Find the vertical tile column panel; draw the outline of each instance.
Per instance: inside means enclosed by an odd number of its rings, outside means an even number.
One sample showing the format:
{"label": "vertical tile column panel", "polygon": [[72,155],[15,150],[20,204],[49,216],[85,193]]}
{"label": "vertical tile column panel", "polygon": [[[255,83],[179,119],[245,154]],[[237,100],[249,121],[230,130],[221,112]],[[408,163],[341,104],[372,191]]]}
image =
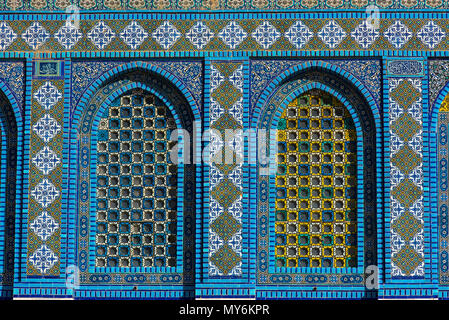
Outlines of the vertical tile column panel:
{"label": "vertical tile column panel", "polygon": [[[65,253],[61,249],[62,242],[61,238],[66,236],[61,227],[65,220],[63,213],[64,172],[63,167],[63,146],[65,126],[65,106],[68,92],[64,78],[64,60],[44,60],[34,59],[32,63],[32,70],[30,101],[30,116],[28,125],[25,130],[29,132],[28,182],[26,240],[27,255],[26,276],[27,281],[36,283],[17,293],[24,296],[36,294],[54,296],[62,293],[62,291],[55,291],[57,287],[63,287],[65,280]],[[58,281],[62,285],[55,285]]]}
{"label": "vertical tile column panel", "polygon": [[386,153],[385,174],[386,179],[385,220],[385,266],[381,297],[397,297],[410,298],[414,296],[433,296],[430,270],[429,209],[426,205],[428,198],[428,191],[427,187],[428,171],[425,164],[428,154],[428,148],[423,142],[427,140],[427,132],[423,125],[428,113],[427,95],[426,62],[422,59],[415,59],[385,58],[384,63],[384,93]]}
{"label": "vertical tile column panel", "polygon": [[202,160],[206,161],[205,180],[205,191],[203,234],[204,238],[203,263],[203,283],[197,287],[197,296],[203,297],[216,296],[249,296],[249,289],[244,284],[248,282],[249,258],[249,240],[248,195],[247,180],[248,172],[245,156],[248,152],[244,131],[247,127],[247,122],[248,113],[243,106],[248,105],[248,93],[249,89],[248,80],[249,65],[247,60],[241,58],[223,59],[217,58],[206,60],[205,121],[204,129],[209,133],[203,138],[208,142],[207,153]]}

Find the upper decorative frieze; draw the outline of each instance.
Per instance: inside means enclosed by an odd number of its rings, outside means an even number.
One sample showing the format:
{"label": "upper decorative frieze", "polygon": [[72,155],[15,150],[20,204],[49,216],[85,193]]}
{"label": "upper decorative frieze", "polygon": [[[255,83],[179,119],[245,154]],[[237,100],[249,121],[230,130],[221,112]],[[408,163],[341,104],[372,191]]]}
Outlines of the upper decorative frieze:
{"label": "upper decorative frieze", "polygon": [[345,9],[362,10],[375,6],[380,9],[432,10],[445,10],[449,8],[449,2],[445,0],[2,0],[0,4],[0,10],[5,11],[65,11],[68,6],[75,5],[81,10],[110,11],[150,10],[154,11],[169,10],[185,10],[206,11],[227,10],[231,11],[242,10],[266,11],[297,10],[332,10]]}

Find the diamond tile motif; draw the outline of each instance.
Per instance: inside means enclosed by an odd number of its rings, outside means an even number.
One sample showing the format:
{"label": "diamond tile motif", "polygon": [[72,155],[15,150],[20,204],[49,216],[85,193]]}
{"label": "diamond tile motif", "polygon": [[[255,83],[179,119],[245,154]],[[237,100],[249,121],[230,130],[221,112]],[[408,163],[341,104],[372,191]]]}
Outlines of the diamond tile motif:
{"label": "diamond tile motif", "polygon": [[22,37],[29,46],[34,50],[36,50],[49,39],[50,35],[47,31],[40,23],[36,22],[34,22],[31,26],[26,29],[26,30],[22,35]]}
{"label": "diamond tile motif", "polygon": [[397,20],[384,32],[384,35],[395,48],[398,49],[402,47],[411,38],[413,34],[401,21]]}
{"label": "diamond tile motif", "polygon": [[45,211],[43,211],[38,217],[31,222],[30,226],[31,230],[35,233],[44,241],[51,237],[54,233],[59,227],[59,225],[54,218]]}
{"label": "diamond tile motif", "polygon": [[228,46],[232,49],[234,49],[247,37],[247,33],[245,31],[237,22],[233,21],[232,21],[224,28],[223,28],[219,34],[219,36],[227,46]]}
{"label": "diamond tile motif", "polygon": [[420,129],[420,124],[407,112],[403,112],[391,125],[391,130],[405,142],[409,141],[417,134]]}
{"label": "diamond tile motif", "polygon": [[391,194],[394,196],[397,201],[407,209],[411,207],[421,196],[423,192],[420,188],[413,183],[413,181],[408,178],[403,179],[397,186],[395,186]]}
{"label": "diamond tile motif", "polygon": [[54,36],[63,47],[67,50],[69,50],[73,48],[76,44],[82,37],[82,34],[80,30],[73,24],[69,22],[67,22],[62,26]]}
{"label": "diamond tile motif", "polygon": [[60,194],[59,190],[55,187],[51,181],[46,178],[45,178],[33,189],[31,193],[32,195],[35,199],[43,208],[47,208]]}
{"label": "diamond tile motif", "polygon": [[33,162],[36,166],[43,174],[48,175],[60,162],[60,160],[54,152],[47,146],[46,146],[34,156],[32,160]]}
{"label": "diamond tile motif", "polygon": [[4,50],[10,46],[15,39],[16,39],[17,35],[7,23],[3,21],[4,22],[0,22],[0,50]]}
{"label": "diamond tile motif", "polygon": [[100,21],[91,29],[87,35],[87,36],[97,48],[101,50],[105,48],[112,40],[115,36],[115,34],[112,30],[104,21]]}
{"label": "diamond tile motif", "polygon": [[230,63],[216,64],[212,65],[215,66],[213,67],[220,71],[220,76],[223,76],[227,78],[233,77],[232,76],[239,67],[241,67],[241,63],[236,63],[228,62]]}
{"label": "diamond tile motif", "polygon": [[318,35],[321,40],[330,48],[334,48],[340,44],[347,35],[347,34],[339,24],[334,20],[330,20],[319,32]]}
{"label": "diamond tile motif", "polygon": [[423,258],[409,245],[405,245],[397,254],[393,256],[392,260],[407,276],[411,275],[414,270],[423,262]]}
{"label": "diamond tile motif", "polygon": [[233,182],[229,178],[225,178],[216,185],[212,190],[211,195],[226,209],[230,207],[232,203],[238,199],[242,194],[242,193]]}
{"label": "diamond tile motif", "polygon": [[196,48],[200,50],[204,48],[210,41],[214,36],[214,34],[210,29],[204,22],[200,21],[199,21],[187,32],[186,37]]}
{"label": "diamond tile motif", "polygon": [[47,81],[34,93],[34,97],[38,102],[41,106],[47,110],[51,109],[62,97],[62,95],[58,89],[58,88],[54,86],[51,82]]}
{"label": "diamond tile motif", "polygon": [[236,88],[229,80],[224,80],[220,85],[212,94],[212,96],[216,102],[217,102],[224,108],[228,108],[233,105],[238,100],[242,97],[242,95],[241,91]]}
{"label": "diamond tile motif", "polygon": [[265,21],[257,27],[251,35],[264,49],[268,49],[270,47],[279,39],[281,35],[277,29],[271,25],[268,21]]}
{"label": "diamond tile motif", "polygon": [[220,236],[224,241],[228,241],[237,231],[241,229],[241,225],[233,216],[228,213],[224,213],[214,220],[211,225],[212,230]]}
{"label": "diamond tile motif", "polygon": [[148,34],[143,27],[136,22],[137,21],[132,21],[128,26],[124,28],[120,34],[120,36],[123,40],[131,49],[135,49],[139,47],[145,40],[148,36]]}
{"label": "diamond tile motif", "polygon": [[45,141],[47,143],[56,135],[57,135],[61,128],[57,121],[52,118],[49,114],[46,114],[33,125],[33,129],[39,137]]}
{"label": "diamond tile motif", "polygon": [[237,265],[241,262],[241,257],[236,253],[232,249],[229,245],[225,244],[216,251],[212,256],[210,260],[214,263],[221,272],[226,275]]}
{"label": "diamond tile motif", "polygon": [[401,236],[401,238],[408,242],[413,239],[414,236],[423,228],[423,224],[415,217],[407,211],[398,218],[392,223],[392,227],[395,232]]}
{"label": "diamond tile motif", "polygon": [[306,26],[303,22],[298,20],[284,33],[285,37],[298,49],[300,49],[304,47],[314,35],[313,32],[311,32],[310,28]]}
{"label": "diamond tile motif", "polygon": [[400,82],[400,84],[390,93],[390,97],[404,109],[408,109],[411,106],[417,101],[420,94],[419,90],[417,90],[409,80],[405,80]]}
{"label": "diamond tile motif", "polygon": [[367,20],[365,20],[356,27],[351,33],[351,35],[360,46],[365,49],[369,48],[376,40],[379,36],[379,33],[377,29],[373,26],[368,23]]}
{"label": "diamond tile motif", "polygon": [[422,159],[419,154],[416,153],[412,148],[407,145],[403,146],[398,152],[393,155],[391,161],[403,174],[408,175],[412,172],[413,169],[421,163]]}
{"label": "diamond tile motif", "polygon": [[29,260],[33,265],[33,266],[37,269],[42,273],[46,273],[55,265],[58,260],[57,256],[55,255],[51,249],[50,249],[44,244],[30,256]]}
{"label": "diamond tile motif", "polygon": [[417,35],[420,40],[427,46],[431,49],[434,49],[442,40],[446,35],[446,34],[437,24],[432,21],[430,21],[422,27],[418,32]]}
{"label": "diamond tile motif", "polygon": [[157,28],[152,34],[153,37],[158,43],[160,45],[165,49],[169,49],[181,36],[181,33],[168,21],[164,21],[164,23]]}
{"label": "diamond tile motif", "polygon": [[238,164],[243,162],[242,158],[231,148],[225,145],[219,152],[215,153],[212,158],[212,162],[214,166],[218,168],[222,174],[227,175],[231,173],[235,168]]}
{"label": "diamond tile motif", "polygon": [[237,121],[236,121],[234,117],[227,112],[226,111],[223,115],[212,124],[211,128],[218,130],[222,135],[223,138],[224,136],[225,130],[228,129],[240,129],[242,128],[241,124]]}

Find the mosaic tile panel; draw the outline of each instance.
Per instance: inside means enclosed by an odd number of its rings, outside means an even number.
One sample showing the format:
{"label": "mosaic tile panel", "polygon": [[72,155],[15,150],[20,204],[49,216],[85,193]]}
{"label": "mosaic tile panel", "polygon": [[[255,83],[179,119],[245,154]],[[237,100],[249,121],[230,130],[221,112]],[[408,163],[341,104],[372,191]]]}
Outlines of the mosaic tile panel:
{"label": "mosaic tile panel", "polygon": [[211,130],[210,143],[210,182],[209,243],[209,276],[240,276],[242,272],[242,202],[243,134],[237,131],[243,129],[243,63],[239,61],[231,61],[229,62],[215,62],[211,63],[210,126]]}
{"label": "mosaic tile panel", "polygon": [[422,92],[422,80],[413,78],[388,79],[389,91],[389,116],[391,137],[390,142],[390,167],[391,185],[390,189],[391,211],[391,241],[392,257],[391,276],[396,278],[407,277],[424,277],[424,223],[423,216],[424,212],[423,197],[423,158],[422,147],[423,143]]}
{"label": "mosaic tile panel", "polygon": [[[168,15],[160,18],[124,16],[118,19],[106,15],[99,19],[94,16],[87,16],[79,21],[79,27],[63,20],[33,20],[33,18],[24,18],[14,22],[7,20],[0,22],[0,49],[5,51],[42,53],[71,51],[76,52],[102,52],[106,51],[119,52],[124,48],[129,51],[182,52],[196,52],[222,51],[231,52],[235,50],[250,51],[288,51],[347,50],[354,51],[377,50],[393,50],[408,51],[412,50],[433,51],[444,51],[449,45],[447,17],[423,19],[419,16],[404,16],[400,18],[384,17],[380,19],[378,27],[367,27],[367,14],[349,15],[343,18],[324,15],[315,19],[304,15],[284,17],[275,14],[267,17],[254,14],[250,18],[237,15],[210,16],[205,18],[178,19]],[[40,32],[29,32],[37,28]]]}
{"label": "mosaic tile panel", "polygon": [[170,152],[174,143],[169,141],[172,130],[176,129],[175,121],[169,109],[154,95],[141,95],[135,94],[122,96],[114,101],[100,120],[97,135],[97,164],[96,171],[97,177],[96,200],[97,204],[96,221],[97,232],[96,237],[96,267],[153,267],[176,266],[177,173],[178,167],[170,161]]}
{"label": "mosaic tile panel", "polygon": [[355,267],[357,263],[357,189],[357,156],[356,152],[357,138],[354,124],[351,116],[345,107],[335,98],[321,91],[304,94],[291,102],[283,112],[279,121],[277,134],[278,146],[276,184],[275,245],[276,267],[319,267],[332,268]]}
{"label": "mosaic tile panel", "polygon": [[30,133],[31,133],[30,170],[29,178],[30,182],[28,216],[29,225],[28,242],[28,262],[27,275],[32,276],[38,275],[43,276],[59,276],[61,240],[62,170],[62,141],[64,113],[64,80],[33,80],[31,124]]}

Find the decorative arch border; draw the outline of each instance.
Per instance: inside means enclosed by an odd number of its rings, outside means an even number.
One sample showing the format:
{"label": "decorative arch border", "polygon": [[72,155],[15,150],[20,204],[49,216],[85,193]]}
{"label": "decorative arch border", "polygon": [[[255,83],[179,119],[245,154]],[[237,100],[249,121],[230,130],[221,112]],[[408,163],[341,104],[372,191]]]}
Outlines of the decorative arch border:
{"label": "decorative arch border", "polygon": [[[376,182],[375,186],[376,194],[376,207],[377,212],[374,216],[377,220],[372,222],[377,226],[377,262],[380,270],[382,269],[383,245],[382,247],[383,237],[382,212],[383,203],[382,188],[383,173],[382,168],[383,159],[382,152],[381,125],[382,123],[379,109],[370,93],[361,82],[348,72],[327,62],[317,60],[313,60],[292,67],[281,74],[271,81],[262,94],[254,110],[253,116],[250,121],[250,129],[257,129],[261,120],[261,115],[269,103],[270,98],[277,92],[280,87],[290,79],[294,81],[295,77],[300,75],[309,71],[320,71],[326,74],[339,76],[344,78],[353,89],[363,98],[370,109],[373,121],[375,133],[375,151],[376,175]],[[287,287],[287,292],[279,291],[265,287],[258,289],[256,284],[256,296],[259,298],[281,298],[285,299],[292,298],[319,298],[342,297],[356,299],[377,296],[372,292],[367,292],[364,287],[358,289],[350,294],[346,293],[347,288],[338,286],[332,287],[332,291],[339,290],[343,292],[331,294],[324,289],[317,292],[308,292],[308,290],[313,290],[313,286],[296,285]],[[253,195],[250,202],[251,222],[259,226],[257,208],[257,197]],[[250,181],[257,181],[257,166],[250,164]],[[350,102],[332,88],[328,87],[335,96],[342,101]],[[258,263],[256,248],[254,248],[251,253],[252,259]],[[272,120],[272,124],[275,118],[280,116],[282,112],[278,108]],[[254,243],[257,243],[258,232],[261,232],[259,227],[257,234],[252,235]],[[280,274],[275,280],[280,283],[284,282]],[[248,148],[253,152],[257,151],[256,146],[252,145]],[[313,86],[309,83],[302,86],[303,90],[309,85],[312,90]],[[351,284],[350,275],[348,275],[347,282]],[[254,264],[253,272],[258,273]],[[251,187],[259,189],[257,185],[251,185]],[[328,86],[321,84],[321,89]],[[359,152],[357,168],[359,169]],[[362,274],[366,271],[362,268]],[[291,100],[293,95],[288,96]],[[302,91],[297,89],[297,93]],[[313,277],[312,274],[307,277]]]}
{"label": "decorative arch border", "polygon": [[[12,296],[13,282],[17,274],[13,271],[16,271],[18,263],[17,258],[20,254],[18,251],[20,241],[17,237],[22,217],[22,188],[23,178],[22,171],[15,168],[22,167],[23,161],[23,157],[18,155],[23,155],[23,116],[19,109],[19,105],[14,95],[7,84],[0,78],[0,90],[4,97],[8,105],[0,109],[1,146],[0,153],[1,157],[0,168],[1,172],[8,172],[0,175],[0,212],[6,213],[5,215],[0,215],[0,277],[0,300],[3,298],[8,298]],[[5,258],[6,250],[6,237],[6,230],[12,221],[7,222],[7,218],[15,220],[15,225],[9,226],[13,231],[14,235],[13,249],[10,253],[14,264],[10,266],[11,270],[7,270]],[[15,179],[15,189],[13,193],[15,198],[14,209],[6,207],[8,203],[13,199],[7,199],[6,185],[8,178],[12,175]],[[15,166],[9,166],[12,155],[15,157]],[[12,278],[7,283],[4,279],[5,275]],[[8,209],[11,210],[11,216],[6,216]],[[9,123],[12,119],[14,123]],[[11,114],[4,114],[8,112]]]}
{"label": "decorative arch border", "polygon": [[[202,168],[198,158],[201,149],[201,126],[195,126],[194,123],[201,121],[200,112],[194,98],[180,80],[165,70],[153,65],[149,62],[140,62],[127,63],[107,71],[93,82],[85,92],[73,112],[73,116],[70,127],[70,172],[69,177],[77,177],[78,141],[78,130],[81,126],[80,121],[89,103],[95,96],[101,88],[116,76],[139,70],[143,72],[153,73],[173,86],[187,102],[187,105],[190,109],[193,119],[192,133],[196,140],[193,143],[193,159],[195,166],[195,190],[198,195],[201,190],[201,176]],[[85,285],[82,289],[74,291],[74,297],[91,298],[121,298],[125,297],[134,298],[184,298],[192,296],[194,291],[192,285],[185,285],[181,282],[178,286],[173,284],[179,281],[178,276],[168,274],[160,278],[165,284],[163,288],[159,285],[139,284],[138,277],[131,278],[130,285],[115,286],[101,283],[97,286]],[[111,94],[118,96],[140,86],[145,90],[154,94],[163,101],[173,114],[179,129],[180,125],[180,118],[172,104],[165,98],[163,94],[153,89],[149,85],[130,80],[129,83],[115,89]],[[73,189],[69,194],[69,219],[72,226],[77,225],[78,211],[76,194]],[[77,233],[74,227],[67,231],[72,239],[76,239]],[[70,254],[69,264],[76,265],[77,258],[75,254]],[[201,207],[201,198],[196,196],[195,203],[196,211]],[[183,243],[177,247],[177,256],[183,253]],[[177,259],[177,266],[169,268],[179,270],[179,264],[185,260]],[[178,179],[178,194],[184,191],[184,183],[180,189]],[[106,98],[102,103],[103,107],[112,100]],[[133,291],[135,283],[139,285],[140,291]],[[178,232],[184,228],[182,224],[177,223]],[[152,268],[160,273],[164,272],[163,268]],[[192,253],[192,265],[195,266],[195,255]],[[135,268],[131,268],[133,273],[137,273]],[[74,240],[72,246],[78,246]],[[109,273],[112,268],[105,268]],[[180,215],[178,210],[178,223]],[[193,220],[192,225],[197,224]],[[183,152],[181,147],[179,152]]]}
{"label": "decorative arch border", "polygon": [[[311,60],[301,64],[295,65],[284,71],[279,75],[270,81],[260,96],[258,102],[254,108],[253,116],[250,122],[250,127],[254,129],[257,122],[255,118],[258,118],[263,110],[269,98],[280,84],[289,78],[294,77],[304,72],[314,70],[320,70],[326,73],[332,74],[333,73],[343,78],[351,83],[363,95],[370,107],[375,120],[375,124],[381,126],[380,106],[377,106],[374,98],[364,84],[349,72],[331,63],[320,60]],[[380,132],[376,125],[376,133],[380,135]]]}
{"label": "decorative arch border", "polygon": [[109,80],[110,80],[115,76],[138,70],[146,72],[152,72],[168,81],[176,88],[181,91],[182,94],[186,99],[190,107],[196,121],[200,121],[200,112],[193,97],[186,86],[173,74],[157,66],[151,64],[151,62],[141,61],[131,62],[113,68],[107,71],[100,76],[93,82],[89,86],[83,94],[77,105],[73,111],[73,120],[76,124],[83,111],[90,100],[100,87]]}
{"label": "decorative arch border", "polygon": [[[153,94],[166,104],[166,105],[172,113],[174,117],[178,129],[181,129],[182,127],[181,121],[172,103],[167,99],[158,91],[152,88],[146,84],[139,82],[130,80],[129,83],[123,84],[117,87],[112,89],[112,91],[108,92],[108,96],[102,101],[100,107],[96,110],[97,114],[93,118],[91,121],[92,123],[92,128],[96,130],[99,124],[97,120],[98,115],[105,111],[109,106],[108,104],[112,103],[114,99],[115,99],[121,95],[134,89],[141,89],[149,92]],[[80,124],[79,123],[79,127],[84,125]],[[92,97],[92,99],[96,97],[96,95]]]}
{"label": "decorative arch border", "polygon": [[[437,199],[437,201],[429,201],[430,209],[430,238],[431,242],[430,246],[431,250],[432,268],[433,270],[432,275],[437,281],[440,287],[438,291],[438,298],[449,299],[449,278],[443,281],[442,277],[442,273],[449,273],[449,265],[448,260],[449,250],[443,250],[441,242],[442,234],[442,227],[443,223],[449,225],[447,213],[442,212],[440,205],[440,195],[439,191],[441,179],[439,175],[440,167],[438,150],[439,140],[439,129],[438,125],[441,106],[444,100],[449,94],[449,83],[448,81],[438,94],[432,107],[428,124],[429,136],[429,199]],[[447,143],[447,132],[449,128],[446,128],[446,145]],[[446,261],[444,266],[442,260]],[[447,270],[444,272],[443,268]]]}

